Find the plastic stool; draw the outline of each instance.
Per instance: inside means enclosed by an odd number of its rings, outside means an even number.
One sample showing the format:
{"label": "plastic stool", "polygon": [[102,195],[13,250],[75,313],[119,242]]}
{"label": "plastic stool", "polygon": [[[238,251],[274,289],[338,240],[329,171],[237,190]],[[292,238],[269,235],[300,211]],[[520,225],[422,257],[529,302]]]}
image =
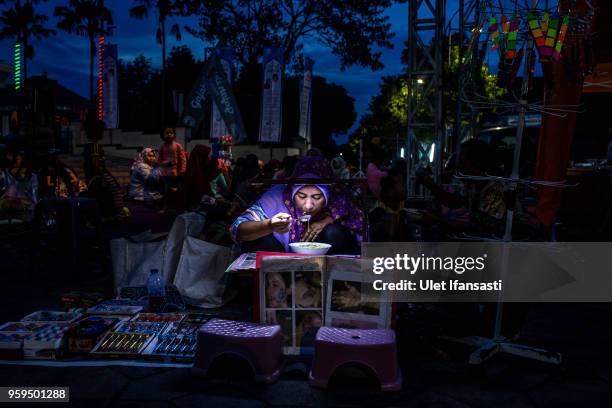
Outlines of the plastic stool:
{"label": "plastic stool", "polygon": [[218,319],[212,319],[201,327],[198,333],[197,348],[193,370],[197,374],[206,375],[213,361],[223,355],[237,356],[249,363],[255,374],[256,382],[272,383],[279,377],[283,364],[282,347],[283,336],[279,325],[267,325]]}
{"label": "plastic stool", "polygon": [[309,377],[309,383],[314,387],[326,388],[332,375],[337,368],[347,363],[357,363],[371,368],[378,378],[382,391],[396,391],[401,389],[402,379],[397,360],[397,351],[395,335],[392,330],[382,329],[347,329],[328,327],[321,327],[317,333],[315,341],[315,349],[312,367]]}

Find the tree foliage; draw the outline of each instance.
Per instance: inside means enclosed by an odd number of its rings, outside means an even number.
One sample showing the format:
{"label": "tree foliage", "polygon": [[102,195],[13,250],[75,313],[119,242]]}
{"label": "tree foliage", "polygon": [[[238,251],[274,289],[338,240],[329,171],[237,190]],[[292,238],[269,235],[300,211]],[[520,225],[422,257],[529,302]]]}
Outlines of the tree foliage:
{"label": "tree foliage", "polygon": [[57,24],[57,28],[66,32],[88,38],[90,51],[89,54],[90,70],[89,87],[90,99],[93,100],[94,96],[94,61],[97,49],[96,42],[96,37],[100,35],[106,35],[109,33],[106,27],[113,24],[112,10],[104,6],[103,0],[69,0],[66,6],[57,6],[54,11],[54,15],[60,19]]}
{"label": "tree foliage", "polygon": [[47,16],[43,14],[38,14],[33,5],[38,1],[26,1],[22,3],[21,0],[16,0],[13,6],[3,11],[0,15],[0,39],[14,38],[16,42],[22,43],[24,51],[24,79],[27,79],[27,60],[33,58],[35,54],[35,50],[31,43],[31,39],[41,40],[55,34],[55,30],[47,28],[45,24],[48,20]]}
{"label": "tree foliage", "polygon": [[327,48],[340,59],[341,69],[355,64],[377,70],[383,68],[380,48],[392,48],[391,39],[394,35],[390,30],[390,25],[384,11],[392,4],[394,0],[374,0],[370,1],[338,0],[315,1],[311,0],[266,0],[256,1],[234,0],[221,1],[213,0],[196,0],[183,2],[200,15],[197,28],[186,27],[187,31],[198,38],[214,43],[224,39],[235,51],[238,62],[243,66],[255,64],[266,46],[279,45],[285,49],[285,62],[299,65],[305,43],[311,40]]}
{"label": "tree foliage", "polygon": [[[355,141],[351,144],[354,147],[358,146],[359,137],[369,140],[373,137],[379,137],[384,140],[404,139],[407,131],[408,103],[408,91],[407,72],[398,75],[383,77],[378,94],[373,97],[370,102],[368,112],[361,120],[358,128],[352,137]],[[443,115],[448,126],[452,126],[456,119],[456,114],[458,93],[457,84],[459,80],[459,51],[457,45],[449,45],[449,38],[445,38],[443,48],[445,53],[442,82],[445,86],[443,88]],[[502,91],[496,87],[496,77],[490,74],[487,64],[479,64],[476,72],[471,76],[472,80],[469,84],[469,92],[493,98],[501,96]],[[428,109],[421,107],[416,113],[415,120],[425,122],[434,122]],[[414,98],[418,101],[427,96],[433,96],[424,94],[425,86],[416,85]],[[408,61],[408,47],[402,52],[402,61],[407,67]],[[429,142],[433,141],[433,134],[425,134],[423,138]]]}
{"label": "tree foliage", "polygon": [[[166,93],[166,69],[167,65],[166,46],[166,39],[167,35],[166,31],[168,19],[174,16],[180,15],[179,8],[179,2],[174,0],[133,0],[135,5],[129,11],[131,17],[142,20],[148,17],[149,13],[154,13],[157,18],[156,40],[161,45],[162,57],[162,62],[161,77],[159,85],[161,90],[159,100],[161,103],[160,107],[162,127],[168,125],[165,114],[168,107],[166,104],[168,97]],[[180,41],[182,37],[180,27],[177,22],[170,27],[170,34]]]}
{"label": "tree foliage", "polygon": [[[161,72],[153,68],[150,59],[141,55],[130,61],[119,60],[119,99],[121,128],[128,130],[142,130],[148,132],[157,132],[162,125],[160,116],[156,114],[161,93]],[[346,133],[353,124],[356,118],[354,99],[349,96],[345,88],[339,85],[327,82],[325,78],[314,75],[312,88],[313,96],[312,131],[313,144],[324,148],[330,144],[330,137],[335,134]],[[185,46],[174,46],[168,55],[167,80],[169,89],[187,95],[197,78],[203,66],[203,62],[195,59],[190,49]],[[256,143],[259,131],[259,118],[261,99],[261,80],[255,81],[248,80],[243,76],[234,83],[234,91],[250,141]],[[283,138],[287,140],[297,136],[299,119],[299,83],[302,76],[290,76],[284,79],[283,98]],[[205,108],[204,121],[193,133],[193,138],[209,138],[210,102]],[[179,118],[172,100],[168,100],[166,114],[169,123],[177,123]],[[261,67],[258,72],[254,72],[249,77],[261,78]]]}
{"label": "tree foliage", "polygon": [[[161,72],[152,67],[151,59],[140,55],[129,61],[119,60],[118,70],[119,74],[119,99],[121,128],[128,130],[140,130],[152,133],[159,132],[163,125],[159,113],[159,102],[161,98]],[[172,98],[174,92],[187,94],[195,81],[202,67],[202,62],[195,59],[190,49],[185,46],[174,46],[168,56],[168,64],[166,77],[169,88],[172,92],[167,99],[165,115],[167,123],[176,124],[179,119]]]}

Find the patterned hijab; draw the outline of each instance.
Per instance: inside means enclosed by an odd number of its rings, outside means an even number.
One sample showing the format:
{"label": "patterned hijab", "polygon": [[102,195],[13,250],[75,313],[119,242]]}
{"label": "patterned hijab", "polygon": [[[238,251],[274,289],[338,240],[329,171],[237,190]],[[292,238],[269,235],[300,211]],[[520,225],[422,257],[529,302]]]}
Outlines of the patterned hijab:
{"label": "patterned hijab", "polygon": [[132,171],[136,170],[139,165],[145,163],[146,163],[146,159],[147,155],[151,152],[155,152],[154,148],[148,147],[143,149],[142,150],[136,158],[133,163],[131,167]]}
{"label": "patterned hijab", "polygon": [[[298,219],[304,214],[296,206],[294,200],[295,193],[308,184],[298,185],[291,183],[291,179],[301,179],[318,178],[338,180],[326,159],[320,156],[305,156],[299,160],[287,184],[274,187],[260,199],[264,211],[270,217],[280,212],[285,212],[291,215],[292,221],[289,233],[283,234],[274,233],[275,237],[287,248],[289,242],[296,242],[300,240],[307,226],[301,223]],[[336,222],[350,229],[355,235],[359,243],[362,239],[363,214],[352,198],[352,194],[348,188],[340,183],[329,185],[317,185],[313,183],[324,195],[326,203],[325,208],[312,218],[311,221],[318,221],[329,215]]]}

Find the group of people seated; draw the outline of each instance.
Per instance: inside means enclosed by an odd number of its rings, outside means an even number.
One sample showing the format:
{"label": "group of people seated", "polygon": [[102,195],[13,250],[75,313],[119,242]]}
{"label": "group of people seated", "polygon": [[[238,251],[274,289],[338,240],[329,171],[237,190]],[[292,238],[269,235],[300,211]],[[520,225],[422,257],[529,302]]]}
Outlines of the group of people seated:
{"label": "group of people seated", "polygon": [[36,206],[41,199],[88,197],[100,200],[103,215],[110,216],[127,215],[122,189],[114,176],[106,169],[104,158],[101,154],[92,154],[87,156],[84,163],[85,178],[80,178],[78,172],[60,158],[59,151],[51,150],[45,154],[36,156],[27,154],[23,151],[17,151],[4,156],[0,165],[0,214],[31,221],[36,213]]}
{"label": "group of people seated", "polygon": [[[318,149],[312,149],[303,156],[287,156],[282,161],[274,159],[265,164],[253,153],[232,162],[212,155],[212,149],[206,145],[196,145],[190,153],[177,141],[174,129],[166,128],[163,133],[163,143],[158,148],[146,147],[141,150],[131,166],[129,186],[123,187],[106,167],[103,152],[99,148],[85,153],[84,180],[56,154],[50,154],[35,167],[21,151],[6,158],[0,173],[0,208],[1,212],[31,210],[42,197],[91,197],[97,199],[102,217],[120,218],[130,216],[126,199],[162,211],[203,211],[207,213],[208,226],[215,241],[228,246],[237,241],[243,251],[289,251],[289,243],[304,241],[328,243],[332,246],[329,253],[357,254],[366,231],[368,240],[375,242],[429,240],[424,230],[438,233],[487,232],[500,235],[508,206],[513,206],[518,224],[534,231],[539,227],[515,202],[509,203],[502,184],[452,178],[457,174],[482,175],[495,173],[495,165],[485,144],[475,141],[464,143],[456,160],[452,160],[441,180],[434,181],[426,168],[417,171],[417,180],[436,200],[438,207],[419,210],[408,208],[405,200],[407,181],[406,163],[403,159],[387,160],[383,149],[377,145],[367,149],[367,192],[376,202],[367,208],[357,204],[354,194],[344,181],[351,177],[349,166],[341,156],[328,161]],[[440,241],[440,234],[429,238]]]}

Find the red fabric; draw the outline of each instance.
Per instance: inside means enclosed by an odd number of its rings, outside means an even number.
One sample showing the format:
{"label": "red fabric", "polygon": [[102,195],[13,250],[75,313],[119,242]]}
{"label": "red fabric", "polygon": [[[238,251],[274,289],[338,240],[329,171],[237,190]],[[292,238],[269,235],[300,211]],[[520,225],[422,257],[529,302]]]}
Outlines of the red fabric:
{"label": "red fabric", "polygon": [[[566,179],[568,163],[570,156],[577,118],[577,113],[565,112],[563,118],[556,115],[543,114],[534,178],[538,180],[553,181],[562,181]],[[583,45],[579,43],[566,45],[564,52],[564,60],[557,62],[552,62],[543,66],[545,82],[545,93],[544,98],[546,106],[562,106],[566,105],[575,106],[579,105],[581,97],[584,79],[579,68],[585,60]],[[540,187],[536,212],[536,217],[546,227],[550,227],[554,221],[560,203],[562,190],[558,188]]]}
{"label": "red fabric", "polygon": [[210,186],[210,175],[211,169],[209,156],[211,151],[209,146],[200,144],[195,146],[189,156],[189,160],[187,163],[185,175],[181,189],[179,208],[180,211],[189,209],[199,204],[204,195],[213,196]]}

